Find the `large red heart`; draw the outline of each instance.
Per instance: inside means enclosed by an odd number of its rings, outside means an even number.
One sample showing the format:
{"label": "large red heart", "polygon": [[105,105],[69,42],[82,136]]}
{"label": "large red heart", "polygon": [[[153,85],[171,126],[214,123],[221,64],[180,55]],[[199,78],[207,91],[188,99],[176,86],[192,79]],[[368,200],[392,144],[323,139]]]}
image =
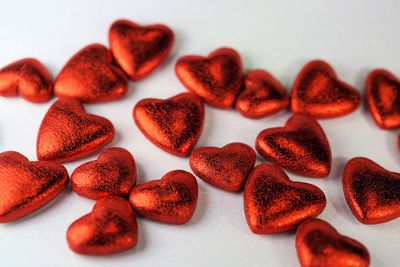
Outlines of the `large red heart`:
{"label": "large red heart", "polygon": [[242,83],[242,63],[239,55],[235,50],[228,48],[221,48],[211,53],[208,57],[193,55],[181,57],[177,62],[175,70],[178,77],[183,84],[188,90],[197,94],[201,97],[208,103],[213,106],[226,109],[232,106],[239,91]]}
{"label": "large red heart", "polygon": [[243,116],[251,118],[261,118],[275,113],[287,107],[289,103],[289,98],[287,92],[280,82],[269,73],[263,70],[254,70],[247,72],[244,78],[244,90],[239,94],[235,104],[236,108]]}
{"label": "large red heart", "polygon": [[245,185],[244,198],[244,209],[247,222],[252,232],[259,234],[271,234],[284,232],[295,228],[303,221],[318,216],[324,209],[326,205],[326,199],[324,193],[317,187],[311,184],[291,181],[282,169],[274,165],[265,163],[258,166],[251,172]]}
{"label": "large red heart", "polygon": [[400,216],[400,174],[388,171],[367,158],[358,157],[350,160],[345,166],[343,174],[343,189],[346,200],[354,216],[361,222],[365,224],[374,224],[386,222],[394,219]]}
{"label": "large red heart", "polygon": [[236,192],[242,189],[248,175],[253,168],[256,160],[256,155],[253,149],[247,145],[242,143],[231,143],[221,148],[213,147],[204,147],[196,149],[191,155],[189,160],[191,168],[196,175],[208,183],[222,189],[227,191]]}
{"label": "large red heart", "polygon": [[109,195],[128,196],[136,182],[137,175],[135,162],[133,157],[129,151],[125,149],[117,147],[113,147],[106,150],[100,154],[96,160],[84,164],[76,168],[71,176],[71,182],[73,190],[80,195],[86,197],[93,199],[98,199]]}
{"label": "large red heart", "polygon": [[164,100],[150,98],[139,101],[135,106],[133,112],[134,120],[138,127],[149,140],[162,149],[172,154],[180,156],[186,156],[190,153],[200,136],[204,120],[204,105],[201,99],[195,95],[190,93],[183,93]]}
{"label": "large red heart", "polygon": [[191,173],[181,170],[177,170],[166,173],[160,180],[154,180],[140,184],[134,187],[130,195],[129,200],[135,211],[141,215],[147,218],[164,223],[175,224],[184,224],[191,218],[196,208],[198,195],[198,185],[196,179]]}
{"label": "large red heart", "polygon": [[15,96],[18,94],[25,99],[31,102],[45,102],[49,100],[52,94],[52,86],[51,75],[42,63],[33,58],[26,58],[10,64],[0,70],[0,96]]}
{"label": "large red heart", "polygon": [[121,67],[129,76],[133,80],[137,80],[141,79],[150,73],[166,58],[170,51],[174,42],[174,35],[170,28],[164,25],[158,24],[156,25],[142,26],[127,20],[118,20],[112,24],[109,33],[109,39],[110,45],[114,58]]}
{"label": "large red heart", "polygon": [[128,86],[127,79],[122,70],[112,64],[112,54],[107,48],[99,44],[93,44],[83,48],[79,51],[68,61],[59,74],[54,83],[54,90],[55,94],[61,97],[73,97],[85,102],[100,102],[109,101],[121,98],[127,92]]}
{"label": "large red heart", "polygon": [[95,255],[105,255],[117,253],[132,248],[136,245],[138,237],[138,228],[136,218],[128,202],[122,198],[115,196],[108,196],[97,201],[93,208],[92,212],[78,219],[70,225],[67,231],[67,240],[70,248],[75,252],[80,254]]}
{"label": "large red heart", "polygon": [[357,109],[360,104],[360,96],[356,89],[344,82],[338,79],[337,74],[329,64],[320,60],[314,60],[305,65],[296,78],[292,87],[291,98],[291,108],[294,113],[304,113],[309,114],[317,118],[329,118],[341,116],[349,113]]}
{"label": "large red heart", "polygon": [[0,223],[13,221],[30,214],[45,205],[61,193],[68,183],[68,175],[67,171],[63,166],[56,163],[44,161],[38,161],[32,162],[20,153],[12,151],[9,151],[0,153]]}
{"label": "large red heart", "polygon": [[341,235],[338,231],[325,221],[318,219],[312,219],[302,223],[299,227],[296,234],[296,247],[298,256],[302,267],[324,267],[328,266],[353,267],[369,267],[370,259],[369,253],[366,247],[354,239]]}
{"label": "large red heart", "polygon": [[48,160],[60,162],[70,161],[90,154],[109,143],[114,139],[114,128],[110,121],[104,118],[86,113],[82,105],[78,100],[70,98],[60,98],[50,107],[43,120],[40,127],[37,140],[37,157],[41,160]]}
{"label": "large red heart", "polygon": [[261,131],[256,139],[256,149],[264,158],[279,165],[284,168],[301,175],[319,178],[325,177],[330,173],[331,165],[331,153],[329,144],[324,132],[316,120],[310,116],[304,115],[293,115],[286,123],[284,127],[271,128]]}
{"label": "large red heart", "polygon": [[385,70],[378,69],[369,73],[365,86],[366,98],[370,113],[378,126],[383,129],[392,129],[400,127],[400,80],[391,73]]}

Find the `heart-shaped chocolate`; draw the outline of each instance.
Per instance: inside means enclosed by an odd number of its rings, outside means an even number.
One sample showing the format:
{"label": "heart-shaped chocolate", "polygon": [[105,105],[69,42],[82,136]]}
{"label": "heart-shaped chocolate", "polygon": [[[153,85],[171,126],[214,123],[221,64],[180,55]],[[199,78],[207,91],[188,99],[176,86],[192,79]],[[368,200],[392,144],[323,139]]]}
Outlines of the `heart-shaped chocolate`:
{"label": "heart-shaped chocolate", "polygon": [[119,65],[128,75],[133,80],[137,80],[141,79],[153,71],[156,67],[162,63],[169,53],[174,42],[174,35],[170,28],[164,25],[158,24],[156,25],[142,26],[127,20],[118,20],[112,24],[109,33],[110,48],[116,61]]}
{"label": "heart-shaped chocolate", "polygon": [[84,164],[76,168],[71,176],[71,183],[74,191],[81,196],[93,199],[100,199],[100,198],[112,195],[121,196],[128,196],[136,182],[137,175],[135,161],[133,157],[129,151],[125,149],[117,147],[113,147],[106,150],[100,154],[96,160]]}
{"label": "heart-shaped chocolate", "polygon": [[127,92],[128,86],[127,79],[122,70],[112,64],[112,54],[107,48],[99,44],[93,44],[83,48],[78,52],[68,61],[59,74],[54,83],[54,90],[55,94],[61,97],[73,97],[85,102],[102,102],[109,101],[121,98]]}
{"label": "heart-shaped chocolate", "polygon": [[166,174],[159,180],[154,180],[140,184],[134,187],[130,195],[129,200],[135,211],[139,214],[147,218],[164,223],[173,224],[185,224],[192,216],[196,207],[198,196],[198,185],[196,179],[191,173],[181,170],[174,170]]}
{"label": "heart-shaped chocolate", "polygon": [[71,98],[59,98],[50,108],[47,112],[41,124],[38,135],[37,142],[37,156],[39,160],[48,160],[60,162],[64,162],[71,161],[90,154],[104,146],[112,141],[114,137],[114,128],[110,121],[104,118],[86,113],[82,105],[78,100]]}
{"label": "heart-shaped chocolate", "polygon": [[314,60],[305,65],[296,78],[292,87],[291,98],[291,108],[294,113],[304,113],[309,114],[317,118],[331,118],[341,116],[349,113],[357,109],[360,104],[360,96],[357,90],[348,84],[338,79],[337,75],[331,66],[326,62],[319,60]]}
{"label": "heart-shaped chocolate", "polygon": [[365,246],[353,239],[342,235],[328,223],[319,219],[313,219],[303,222],[298,229],[296,235],[296,247],[298,256],[302,267],[327,267],[331,266],[350,267],[365,267],[369,266],[370,260],[369,252]]}
{"label": "heart-shaped chocolate", "polygon": [[235,50],[228,48],[221,48],[211,53],[208,57],[193,55],[181,57],[177,62],[175,68],[177,76],[183,84],[188,90],[197,94],[205,100],[209,104],[216,107],[226,109],[230,108],[233,104],[242,84],[242,63],[239,55]]}
{"label": "heart-shaped chocolate", "polygon": [[66,169],[61,165],[56,163],[44,161],[30,161],[20,153],[12,151],[0,152],[0,223],[13,221],[28,215],[45,205],[61,193],[68,183],[68,174]]}
{"label": "heart-shaped chocolate", "polygon": [[311,177],[320,178],[325,177],[330,173],[331,165],[331,153],[329,144],[324,132],[316,120],[310,116],[304,115],[293,115],[286,123],[285,127],[269,128],[260,132],[256,139],[256,149],[264,158],[280,166],[297,174]]}
{"label": "heart-shaped chocolate", "polygon": [[120,197],[114,196],[108,196],[97,201],[93,208],[92,212],[80,218],[71,224],[67,231],[67,240],[70,248],[76,253],[90,255],[107,255],[116,253],[130,249],[136,245],[138,237],[138,227],[135,215],[127,201]]}
{"label": "heart-shaped chocolate", "polygon": [[213,147],[204,147],[194,150],[189,159],[190,166],[195,174],[206,182],[217,187],[227,191],[236,192],[242,189],[248,175],[253,168],[256,160],[256,155],[253,149],[248,145],[241,143],[231,143],[221,148]]}
{"label": "heart-shaped chocolate", "polygon": [[36,59],[32,58],[25,58],[27,59],[22,59],[6,66],[0,70],[0,95],[6,97],[19,95],[23,98],[33,103],[45,102],[49,100],[52,94],[52,86],[51,75],[42,63]]}
{"label": "heart-shaped chocolate", "polygon": [[284,232],[295,228],[303,221],[318,216],[324,209],[326,205],[326,199],[324,193],[317,187],[311,184],[291,181],[282,169],[274,165],[265,163],[258,166],[251,172],[246,183],[244,193],[244,209],[247,222],[252,232],[259,234],[271,234]]}
{"label": "heart-shaped chocolate", "polygon": [[280,82],[269,73],[263,70],[253,70],[246,73],[244,79],[244,89],[239,94],[235,105],[237,110],[244,116],[250,118],[261,118],[276,113],[289,105],[289,98],[287,92]]}
{"label": "heart-shaped chocolate", "polygon": [[365,86],[366,98],[369,110],[373,118],[378,126],[383,129],[392,129],[400,127],[400,80],[391,73],[382,69],[378,69],[369,73]]}
{"label": "heart-shaped chocolate", "polygon": [[369,159],[360,157],[357,157],[350,160],[345,166],[343,174],[343,189],[346,200],[354,216],[361,222],[365,224],[374,224],[383,223],[394,219],[400,217],[400,174],[388,171]]}
{"label": "heart-shaped chocolate", "polygon": [[135,105],[133,112],[134,121],[143,134],[154,144],[164,150],[172,154],[180,156],[188,156],[199,138],[202,130],[204,119],[204,105],[200,97],[190,93],[183,93],[165,100],[148,98],[140,101]]}

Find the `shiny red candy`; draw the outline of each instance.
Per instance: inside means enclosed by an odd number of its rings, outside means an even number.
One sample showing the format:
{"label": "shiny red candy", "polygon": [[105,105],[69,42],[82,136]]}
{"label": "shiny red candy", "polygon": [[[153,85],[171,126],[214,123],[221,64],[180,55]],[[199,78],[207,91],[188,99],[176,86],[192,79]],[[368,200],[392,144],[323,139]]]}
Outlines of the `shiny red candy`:
{"label": "shiny red candy", "polygon": [[303,221],[318,216],[324,209],[326,205],[326,198],[323,192],[317,187],[311,184],[291,181],[282,169],[272,164],[261,164],[252,171],[249,176],[245,186],[244,197],[244,209],[247,222],[252,232],[259,234],[271,234],[284,232],[295,228]]}
{"label": "shiny red candy", "polygon": [[256,155],[253,149],[247,145],[242,143],[231,143],[221,148],[213,147],[204,147],[196,149],[191,155],[189,160],[191,168],[196,175],[208,183],[222,189],[227,191],[236,192],[242,189],[248,175],[253,168],[256,160]]}
{"label": "shiny red candy", "polygon": [[112,24],[109,33],[110,48],[116,61],[119,65],[128,75],[133,80],[139,80],[151,73],[155,68],[163,62],[168,55],[174,42],[174,35],[170,28],[164,25],[158,24],[156,25],[142,26],[127,20],[118,20]]}
{"label": "shiny red candy", "polygon": [[226,109],[230,108],[233,104],[242,84],[242,63],[239,55],[235,50],[228,48],[221,48],[211,53],[208,57],[193,55],[181,57],[176,64],[175,70],[178,77],[187,89],[203,98],[209,104],[216,107]]}
{"label": "shiny red candy", "polygon": [[284,127],[266,129],[259,133],[256,139],[256,149],[264,158],[280,166],[297,174],[317,178],[322,178],[329,175],[331,167],[331,153],[329,144],[325,134],[316,120],[310,116],[304,115],[293,115],[286,123]]}
{"label": "shiny red candy", "polygon": [[0,96],[9,97],[19,95],[28,101],[36,103],[48,101],[52,94],[52,83],[50,74],[43,64],[36,59],[32,58],[26,58],[10,64],[0,70]]}
{"label": "shiny red candy", "polygon": [[236,108],[243,116],[256,119],[271,115],[285,108],[289,105],[289,98],[287,92],[280,82],[269,73],[263,70],[251,70],[244,76],[244,89],[239,94],[235,104]]}
{"label": "shiny red candy", "polygon": [[345,115],[357,109],[360,104],[360,96],[356,89],[349,85],[338,79],[337,74],[329,64],[320,60],[314,60],[305,65],[296,78],[292,87],[291,98],[291,108],[294,113],[303,113],[311,115],[317,118],[331,118]]}

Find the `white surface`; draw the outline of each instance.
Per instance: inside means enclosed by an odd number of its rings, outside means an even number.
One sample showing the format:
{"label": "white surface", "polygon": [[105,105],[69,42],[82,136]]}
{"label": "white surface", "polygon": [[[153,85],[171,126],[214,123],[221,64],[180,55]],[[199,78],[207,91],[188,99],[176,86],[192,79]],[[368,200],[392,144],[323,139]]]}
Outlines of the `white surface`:
{"label": "white surface", "polygon": [[[108,28],[113,21],[122,17],[141,23],[164,22],[176,32],[176,44],[167,62],[145,80],[130,85],[131,89],[123,100],[109,103],[85,106],[88,111],[108,118],[115,124],[117,135],[111,146],[123,146],[135,155],[139,170],[138,183],[154,179],[173,169],[190,170],[187,159],[175,157],[160,150],[147,141],[133,123],[131,112],[135,103],[142,98],[151,97],[165,98],[186,91],[174,75],[174,63],[179,56],[190,53],[206,54],[220,46],[232,46],[241,53],[245,68],[264,68],[270,71],[288,87],[303,64],[314,58],[322,58],[330,62],[343,79],[363,90],[363,81],[368,71],[376,67],[385,67],[400,76],[400,44],[399,1],[368,0],[292,1],[242,1],[160,1],[88,2],[67,0],[63,1],[2,1],[0,9],[0,67],[23,57],[36,57],[46,64],[54,77],[72,54],[89,43],[100,42],[107,45]],[[294,245],[294,233],[265,236],[254,235],[249,230],[243,213],[242,194],[232,194],[214,188],[199,180],[200,191],[198,207],[191,221],[183,226],[166,225],[139,218],[139,242],[136,249],[110,257],[87,257],[76,255],[68,249],[65,234],[70,223],[91,210],[93,201],[80,197],[70,191],[64,193],[50,204],[33,215],[17,222],[0,226],[0,266],[141,266],[297,266],[298,262]],[[329,139],[333,154],[333,170],[328,178],[320,180],[289,175],[293,180],[309,182],[319,186],[327,195],[328,205],[320,217],[328,221],[341,232],[358,240],[367,246],[370,252],[373,266],[400,266],[400,220],[373,226],[362,225],[352,215],[344,200],[341,185],[341,170],[346,161],[355,156],[367,156],[390,170],[399,171],[400,153],[396,147],[397,131],[384,131],[377,128],[363,107],[350,115],[336,119],[320,121]],[[18,98],[8,99],[0,98],[0,151],[17,150],[34,161],[36,136],[41,119],[52,102],[36,105]],[[260,120],[251,120],[241,117],[235,110],[223,111],[207,106],[205,127],[197,146],[220,146],[237,140],[253,146],[257,134],[264,128],[283,125],[289,116],[288,111]],[[97,155],[65,165],[70,173],[81,163],[94,159]]]}

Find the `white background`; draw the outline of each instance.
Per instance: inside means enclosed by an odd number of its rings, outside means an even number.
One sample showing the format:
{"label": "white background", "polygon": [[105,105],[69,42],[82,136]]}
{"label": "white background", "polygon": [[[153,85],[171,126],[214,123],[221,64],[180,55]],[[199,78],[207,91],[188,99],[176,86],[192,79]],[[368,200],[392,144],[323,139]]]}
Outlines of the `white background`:
{"label": "white background", "polygon": [[[231,46],[241,53],[245,69],[264,68],[271,72],[289,88],[299,69],[310,59],[321,58],[330,62],[344,80],[354,85],[362,92],[365,76],[372,68],[383,67],[400,76],[400,1],[379,0],[283,1],[170,1],[78,1],[0,1],[0,66],[24,57],[35,57],[41,60],[55,76],[72,54],[89,43],[98,42],[107,45],[108,26],[117,18],[127,18],[143,24],[162,22],[170,26],[176,33],[176,43],[168,60],[145,80],[130,84],[130,91],[124,99],[110,103],[85,105],[87,111],[111,119],[118,135],[110,145],[127,148],[134,154],[138,167],[138,183],[155,179],[174,169],[190,170],[187,159],[170,155],[153,146],[141,133],[133,123],[131,112],[136,102],[145,97],[166,98],[185,91],[174,74],[174,64],[179,56],[190,53],[207,54],[220,46]],[[233,194],[216,189],[199,180],[199,203],[192,220],[184,226],[171,226],[139,218],[139,242],[135,249],[109,257],[88,257],[78,255],[69,250],[65,237],[66,230],[70,223],[91,210],[94,201],[80,197],[69,190],[35,214],[16,222],[0,225],[0,266],[165,266],[297,266],[298,262],[294,245],[294,233],[261,236],[252,234],[247,226],[243,212],[242,194]],[[350,115],[340,118],[320,121],[330,141],[333,155],[333,167],[330,176],[322,180],[289,175],[293,180],[309,182],[319,186],[326,194],[328,201],[327,207],[320,217],[328,221],[341,232],[358,240],[369,248],[373,266],[400,266],[400,219],[378,225],[362,225],[352,215],[344,199],[341,186],[341,172],[346,161],[355,156],[366,156],[390,170],[399,171],[400,153],[396,145],[398,131],[384,131],[377,128],[363,106]],[[36,136],[41,120],[54,99],[44,104],[31,104],[19,98],[9,99],[1,98],[0,103],[0,151],[17,150],[35,161]],[[287,111],[264,119],[252,120],[241,117],[237,112],[220,110],[207,106],[204,130],[197,146],[221,146],[234,141],[241,141],[253,146],[257,134],[265,128],[283,125],[289,116]],[[71,174],[75,167],[98,156],[94,156],[65,165]]]}

